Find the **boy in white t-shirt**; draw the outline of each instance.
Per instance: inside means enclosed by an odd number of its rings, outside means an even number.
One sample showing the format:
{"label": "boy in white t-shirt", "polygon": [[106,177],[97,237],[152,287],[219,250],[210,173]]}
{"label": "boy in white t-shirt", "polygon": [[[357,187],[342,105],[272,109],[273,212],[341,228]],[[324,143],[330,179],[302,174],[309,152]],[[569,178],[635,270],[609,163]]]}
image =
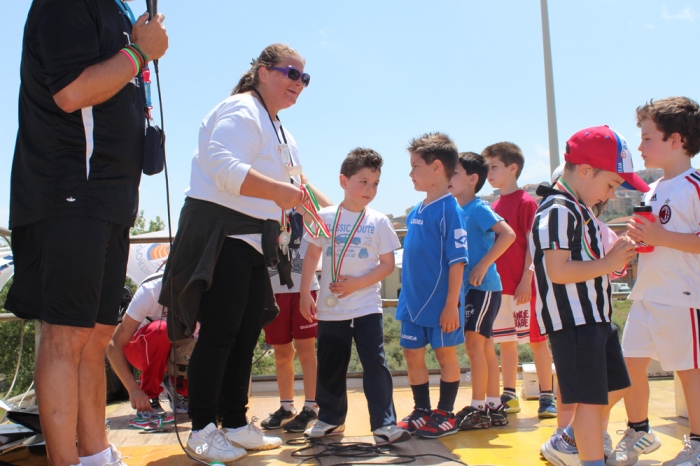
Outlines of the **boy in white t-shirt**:
{"label": "boy in white t-shirt", "polygon": [[[381,156],[371,149],[357,148],[350,152],[341,165],[340,184],[345,192],[344,199],[340,205],[322,209],[318,212],[331,233],[330,238],[305,236],[309,244],[302,271],[300,306],[301,313],[309,322],[318,321],[317,344],[317,378],[316,399],[319,409],[317,423],[305,431],[306,437],[317,438],[343,433],[348,408],[346,380],[353,339],[363,368],[363,385],[368,404],[371,428],[377,443],[393,443],[409,440],[410,433],[397,427],[392,395],[393,387],[391,374],[386,362],[384,349],[382,305],[380,294],[380,282],[394,270],[394,250],[400,248],[400,243],[389,219],[384,215],[367,207],[376,195],[383,162]],[[323,257],[321,281],[317,304],[313,299],[310,289],[318,260]]]}
{"label": "boy in white t-shirt", "polygon": [[700,466],[700,347],[700,173],[691,166],[691,158],[700,151],[700,108],[696,102],[685,97],[673,97],[650,102],[637,108],[637,124],[641,129],[641,143],[639,147],[646,168],[662,168],[665,175],[651,185],[643,200],[652,207],[654,222],[638,216],[628,223],[628,234],[633,240],[655,246],[653,252],[639,253],[638,276],[630,297],[634,302],[630,311],[622,340],[622,348],[632,385],[625,397],[628,428],[613,454],[607,461],[607,465],[631,465],[636,463],[639,455],[659,449],[661,443],[649,426],[648,414],[649,388],[646,370],[651,358],[659,360],[663,370],[676,372],[682,384],[689,415],[690,433],[685,439],[684,448],[675,459],[662,463],[667,466],[680,465]]}

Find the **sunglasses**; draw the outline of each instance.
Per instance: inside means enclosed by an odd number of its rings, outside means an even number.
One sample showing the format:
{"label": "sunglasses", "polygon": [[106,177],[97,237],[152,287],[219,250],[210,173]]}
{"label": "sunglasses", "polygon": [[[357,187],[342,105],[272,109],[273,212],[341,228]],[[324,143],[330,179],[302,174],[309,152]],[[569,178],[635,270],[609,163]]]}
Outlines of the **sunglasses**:
{"label": "sunglasses", "polygon": [[297,69],[291,66],[288,66],[285,68],[271,66],[267,68],[284,73],[285,77],[293,81],[298,81],[301,77],[301,81],[304,87],[308,87],[310,80],[310,75],[306,73],[303,73]]}

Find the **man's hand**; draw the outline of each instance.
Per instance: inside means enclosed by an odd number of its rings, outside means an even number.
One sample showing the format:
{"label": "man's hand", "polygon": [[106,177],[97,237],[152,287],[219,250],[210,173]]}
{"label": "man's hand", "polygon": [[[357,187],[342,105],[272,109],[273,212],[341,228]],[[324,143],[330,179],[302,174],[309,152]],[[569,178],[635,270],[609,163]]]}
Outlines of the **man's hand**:
{"label": "man's hand", "polygon": [[137,411],[142,411],[153,412],[148,395],[146,395],[144,391],[139,388],[136,388],[129,392],[129,396],[132,407]]}
{"label": "man's hand", "polygon": [[459,328],[459,321],[458,306],[452,306],[448,305],[443,308],[441,313],[440,320],[440,325],[443,332],[448,333],[455,331]]}
{"label": "man's hand", "polygon": [[329,288],[332,293],[338,295],[338,298],[343,298],[347,296],[361,288],[360,284],[361,285],[356,277],[344,276],[339,276],[336,282],[330,284]]}
{"label": "man's hand", "polygon": [[468,279],[470,284],[474,286],[480,286],[487,271],[489,266],[481,261],[475,265],[471,271]]}
{"label": "man's hand", "polygon": [[165,18],[164,14],[158,13],[149,21],[149,17],[148,13],[144,13],[137,20],[132,29],[132,43],[136,44],[147,56],[149,60],[156,60],[162,57],[165,53],[168,47],[168,38],[165,27],[162,24]]}
{"label": "man's hand", "polygon": [[300,311],[303,317],[310,323],[317,319],[316,304],[311,294],[307,292],[308,293],[300,292]]}
{"label": "man's hand", "polygon": [[635,214],[634,218],[627,223],[628,230],[627,235],[636,242],[642,242],[654,246],[662,244],[666,230],[656,216],[654,216],[655,221],[653,222],[644,217]]}
{"label": "man's hand", "polygon": [[523,304],[531,300],[532,290],[532,277],[528,275],[528,277],[524,277],[520,282],[515,291],[514,298],[517,304]]}
{"label": "man's hand", "polygon": [[299,188],[291,184],[292,183],[277,182],[273,195],[273,200],[281,209],[287,210],[300,204],[302,200],[301,192]]}
{"label": "man's hand", "polygon": [[618,238],[609,252],[605,255],[604,259],[610,266],[610,271],[620,270],[634,258],[636,254],[634,242],[627,236],[623,236]]}

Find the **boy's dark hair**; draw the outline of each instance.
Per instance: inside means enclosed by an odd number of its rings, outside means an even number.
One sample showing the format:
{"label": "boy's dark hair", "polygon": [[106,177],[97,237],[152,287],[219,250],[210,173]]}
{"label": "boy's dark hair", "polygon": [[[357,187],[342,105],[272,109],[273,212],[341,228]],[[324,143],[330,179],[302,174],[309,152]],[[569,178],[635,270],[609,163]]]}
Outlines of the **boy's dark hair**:
{"label": "boy's dark hair", "polygon": [[446,134],[438,132],[431,132],[411,140],[407,148],[408,152],[417,154],[423,159],[426,164],[432,164],[436,159],[441,162],[448,180],[453,176],[458,159],[458,151],[456,146]]}
{"label": "boy's dark hair", "polygon": [[686,97],[670,97],[656,101],[652,100],[636,109],[637,119],[637,126],[641,127],[642,120],[650,119],[654,122],[659,130],[664,133],[664,142],[674,133],[679,133],[682,139],[684,151],[692,158],[700,151],[700,110],[698,103]]}
{"label": "boy's dark hair", "polygon": [[524,157],[521,149],[516,144],[509,142],[501,142],[488,146],[483,150],[481,155],[488,159],[491,158],[498,158],[507,167],[514,163],[517,165],[518,169],[516,173],[516,179],[518,179],[522,172],[524,165]]}
{"label": "boy's dark hair", "polygon": [[475,193],[478,193],[482,188],[487,180],[488,172],[488,165],[485,158],[482,156],[473,152],[463,152],[459,154],[459,162],[468,175],[478,174],[478,180],[475,189]]}
{"label": "boy's dark hair", "polygon": [[341,165],[340,173],[348,178],[354,175],[363,168],[369,168],[373,171],[377,171],[381,172],[381,168],[383,164],[383,159],[377,152],[372,149],[359,147],[351,150]]}

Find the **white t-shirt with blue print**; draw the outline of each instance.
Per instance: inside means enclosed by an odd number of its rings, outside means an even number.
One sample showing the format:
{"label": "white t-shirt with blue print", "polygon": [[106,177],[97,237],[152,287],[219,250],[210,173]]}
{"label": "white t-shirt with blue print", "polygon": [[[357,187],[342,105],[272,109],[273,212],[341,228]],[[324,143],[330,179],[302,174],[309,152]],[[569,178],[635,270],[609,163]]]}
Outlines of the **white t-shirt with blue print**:
{"label": "white t-shirt with blue print", "polygon": [[504,219],[494,212],[488,203],[477,196],[462,208],[464,216],[467,235],[467,243],[469,258],[469,264],[465,267],[464,276],[464,292],[473,289],[484,291],[502,291],[501,280],[494,263],[489,266],[481,284],[476,287],[470,284],[468,279],[472,269],[486,254],[493,246],[495,239],[495,234],[491,227]]}
{"label": "white t-shirt with blue print", "polygon": [[[446,195],[426,205],[419,203],[407,216],[407,233],[405,237],[402,274],[402,287],[396,316],[398,320],[409,321],[425,327],[439,327],[441,313],[446,303],[448,288],[449,267],[460,262],[467,262],[466,233],[462,210],[451,193]],[[464,313],[459,310],[460,325],[464,326]]]}

